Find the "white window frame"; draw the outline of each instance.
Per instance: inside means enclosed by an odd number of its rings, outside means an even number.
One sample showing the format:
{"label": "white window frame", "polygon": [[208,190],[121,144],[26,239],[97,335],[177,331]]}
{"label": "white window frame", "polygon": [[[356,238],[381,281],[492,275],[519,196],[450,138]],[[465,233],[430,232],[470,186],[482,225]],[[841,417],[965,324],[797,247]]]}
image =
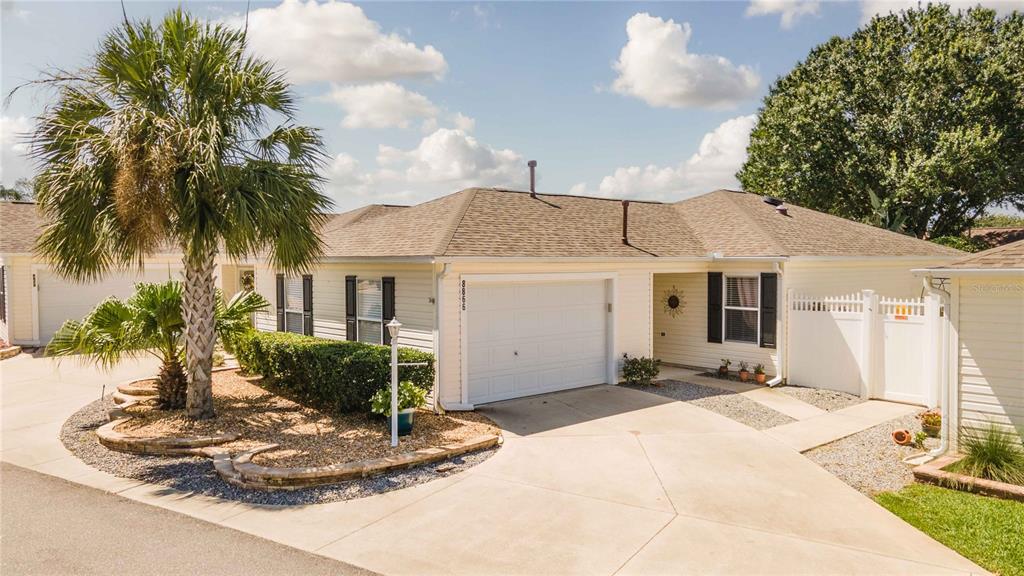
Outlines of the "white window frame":
{"label": "white window frame", "polygon": [[289,308],[288,287],[290,281],[298,279],[301,289],[303,280],[301,276],[293,277],[285,276],[285,284],[284,288],[285,292],[284,296],[285,304],[284,310],[285,316],[284,332],[296,333],[301,335],[304,334],[304,330],[297,332],[293,332],[288,329],[289,324],[288,319],[288,314],[298,314],[304,324],[305,319],[300,297],[300,308],[298,309]]}
{"label": "white window frame", "polygon": [[369,342],[367,343],[383,345],[383,332],[386,328],[382,317],[376,318],[370,318],[359,315],[361,295],[359,288],[359,282],[362,280],[376,281],[379,287],[383,306],[383,277],[356,277],[356,341],[365,342],[360,339],[360,322],[365,321],[379,323],[381,327],[380,330],[380,338],[378,342]]}
{"label": "white window frame", "polygon": [[[760,274],[723,274],[722,289],[722,326],[721,326],[723,342],[727,342],[747,345],[760,346],[761,336],[761,308],[762,304],[761,297],[761,278]],[[754,341],[728,339],[727,322],[727,310],[754,311],[757,313],[757,329]],[[757,307],[749,307],[731,306],[727,305],[728,299],[728,278],[753,278],[757,280],[756,296],[757,298]]]}

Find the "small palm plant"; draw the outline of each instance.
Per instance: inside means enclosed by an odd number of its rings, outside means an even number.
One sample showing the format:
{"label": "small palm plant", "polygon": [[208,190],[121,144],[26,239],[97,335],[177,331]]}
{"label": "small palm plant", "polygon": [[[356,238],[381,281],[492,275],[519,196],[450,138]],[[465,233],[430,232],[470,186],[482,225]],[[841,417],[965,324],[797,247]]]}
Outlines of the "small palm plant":
{"label": "small palm plant", "polygon": [[[51,340],[46,349],[47,354],[54,356],[85,355],[103,367],[109,368],[125,359],[150,354],[160,359],[161,367],[157,382],[159,407],[166,409],[184,408],[186,400],[187,378],[183,365],[185,353],[184,337],[186,326],[181,311],[183,288],[180,282],[174,280],[157,284],[141,283],[136,285],[136,294],[125,300],[109,298],[100,303],[82,321],[70,320],[64,323]],[[217,335],[229,350],[235,338],[251,329],[250,319],[252,314],[267,307],[269,303],[256,292],[239,292],[227,303],[218,292],[214,324]]]}
{"label": "small palm plant", "polygon": [[1024,485],[1024,448],[1016,436],[992,424],[984,431],[968,430],[962,434],[961,451],[966,455],[951,467],[952,471],[980,478],[1015,484]]}

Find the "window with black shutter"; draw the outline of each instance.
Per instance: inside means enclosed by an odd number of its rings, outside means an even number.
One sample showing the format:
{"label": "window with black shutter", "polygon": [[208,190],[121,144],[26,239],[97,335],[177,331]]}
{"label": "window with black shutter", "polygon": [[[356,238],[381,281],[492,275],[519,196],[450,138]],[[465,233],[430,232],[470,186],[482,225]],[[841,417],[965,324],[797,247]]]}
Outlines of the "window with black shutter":
{"label": "window with black shutter", "polygon": [[721,272],[708,272],[707,295],[708,306],[707,331],[707,341],[714,343],[722,343],[722,278],[723,276]]}
{"label": "window with black shutter", "polygon": [[761,273],[761,281],[760,340],[760,346],[764,348],[776,348],[776,341],[778,277],[777,273]]}
{"label": "window with black shutter", "polygon": [[0,266],[0,321],[7,322],[6,293],[6,266]]}

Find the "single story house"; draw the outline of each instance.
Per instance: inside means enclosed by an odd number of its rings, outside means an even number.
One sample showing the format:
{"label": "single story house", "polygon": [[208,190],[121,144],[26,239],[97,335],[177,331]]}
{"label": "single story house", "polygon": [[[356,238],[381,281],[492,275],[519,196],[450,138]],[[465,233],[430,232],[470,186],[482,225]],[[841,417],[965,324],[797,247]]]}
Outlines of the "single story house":
{"label": "single story house", "polygon": [[[397,344],[435,352],[438,364],[435,396],[446,410],[466,410],[483,403],[595,384],[617,382],[623,355],[657,357],[667,364],[714,369],[722,358],[764,365],[771,379],[787,378],[787,313],[791,294],[848,294],[868,289],[889,297],[920,297],[924,286],[910,269],[943,265],[963,255],[960,251],[749,193],[721,190],[673,203],[631,201],[474,187],[411,207],[373,205],[333,216],[322,232],[326,248],[321,264],[304,277],[289,277],[257,261],[255,287],[275,308],[256,317],[258,329],[300,332],[330,338],[389,343],[385,324],[394,316],[403,324]],[[828,388],[829,382],[793,382]]]}
{"label": "single story house", "polygon": [[928,279],[935,289],[947,294],[950,312],[947,316],[950,329],[948,361],[945,368],[951,387],[949,415],[951,430],[966,428],[983,429],[992,424],[1017,433],[1024,441],[1024,239],[963,258],[944,265],[914,271]]}
{"label": "single story house", "polygon": [[[15,345],[43,347],[66,320],[83,318],[99,301],[111,296],[126,298],[134,292],[134,284],[139,281],[158,282],[171,278],[180,279],[183,270],[180,253],[158,254],[145,260],[143,270],[112,273],[95,282],[76,283],[62,278],[52,270],[45,260],[34,254],[34,247],[43,225],[42,218],[33,202],[0,201],[0,339]],[[234,294],[242,283],[252,280],[253,266],[224,261],[220,266],[221,288],[225,294]]]}

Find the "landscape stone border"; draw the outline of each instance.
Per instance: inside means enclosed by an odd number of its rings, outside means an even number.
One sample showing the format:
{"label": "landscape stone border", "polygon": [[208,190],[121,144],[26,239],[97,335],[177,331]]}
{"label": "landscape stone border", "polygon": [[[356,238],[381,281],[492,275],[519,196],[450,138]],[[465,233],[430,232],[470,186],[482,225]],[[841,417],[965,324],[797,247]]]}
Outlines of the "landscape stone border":
{"label": "landscape stone border", "polygon": [[[229,484],[245,488],[268,490],[295,490],[373,476],[399,469],[410,468],[449,459],[471,452],[489,449],[500,445],[503,439],[500,434],[488,434],[438,447],[429,447],[392,456],[314,467],[267,467],[251,463],[252,456],[277,448],[278,444],[267,444],[232,456],[228,450],[218,446],[239,439],[242,435],[235,433],[189,437],[133,437],[114,430],[133,418],[124,409],[139,403],[152,399],[156,391],[151,387],[137,386],[137,383],[155,379],[148,377],[129,381],[118,386],[113,396],[117,408],[108,412],[110,421],[96,429],[99,442],[110,450],[140,455],[169,456],[200,456],[212,459],[215,470]],[[238,368],[224,367],[213,371],[233,370]]]}
{"label": "landscape stone border", "polygon": [[13,357],[18,355],[22,350],[21,346],[8,346],[10,347],[0,348],[0,360],[5,360]]}
{"label": "landscape stone border", "polygon": [[429,447],[392,456],[314,467],[268,467],[252,463],[251,458],[257,454],[277,448],[277,444],[264,445],[242,453],[226,462],[222,459],[218,471],[225,480],[240,486],[264,489],[297,489],[326,484],[331,484],[380,474],[402,468],[409,468],[452,458],[470,452],[492,448],[499,445],[502,439],[501,435],[485,434],[460,442],[447,444],[439,447]]}
{"label": "landscape stone border", "polygon": [[944,456],[916,467],[912,470],[915,478],[921,481],[953,489],[1024,502],[1024,486],[1017,485],[969,476],[944,470],[944,468],[960,460],[961,456]]}

